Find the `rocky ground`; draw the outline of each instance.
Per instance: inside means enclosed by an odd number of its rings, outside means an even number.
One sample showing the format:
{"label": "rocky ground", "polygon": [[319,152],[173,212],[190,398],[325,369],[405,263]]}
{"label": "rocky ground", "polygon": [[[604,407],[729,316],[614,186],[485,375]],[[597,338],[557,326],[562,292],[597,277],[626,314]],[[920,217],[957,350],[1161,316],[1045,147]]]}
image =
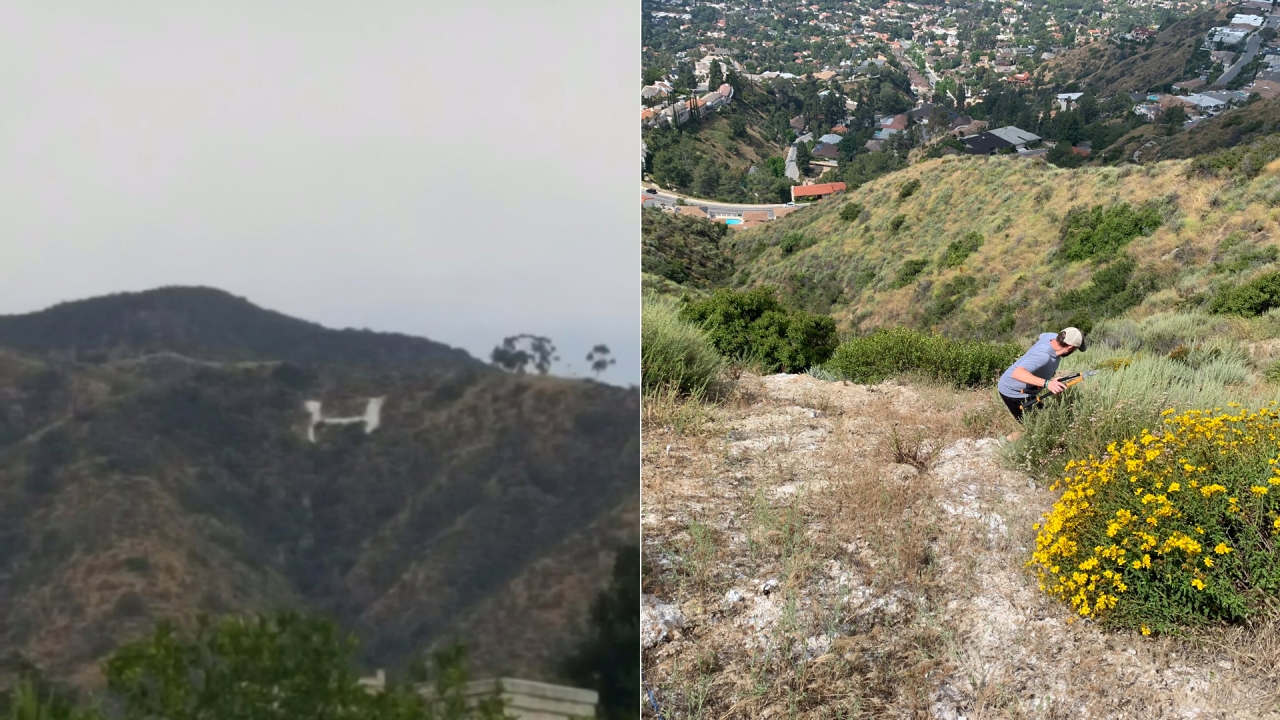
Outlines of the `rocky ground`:
{"label": "rocky ground", "polygon": [[1280,633],[1271,621],[1178,639],[1105,632],[1042,594],[1024,566],[1034,542],[1034,525],[1055,497],[1003,463],[999,438],[1013,426],[989,391],[971,393],[891,383],[862,386],[796,375],[743,378],[728,401],[674,419],[647,414],[642,477],[644,556],[642,638],[647,717],[679,718],[866,717],[919,718],[1280,718]]}

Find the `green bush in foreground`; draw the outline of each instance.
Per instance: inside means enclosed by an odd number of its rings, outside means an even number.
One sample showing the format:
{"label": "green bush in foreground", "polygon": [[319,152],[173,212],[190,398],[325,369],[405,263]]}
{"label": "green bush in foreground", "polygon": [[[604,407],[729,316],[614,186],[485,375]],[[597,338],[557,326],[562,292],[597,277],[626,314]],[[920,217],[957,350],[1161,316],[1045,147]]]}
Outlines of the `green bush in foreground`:
{"label": "green bush in foreground", "polygon": [[683,395],[697,395],[706,390],[715,380],[723,365],[723,360],[705,332],[696,325],[680,318],[676,301],[648,294],[642,301],[642,390],[647,393],[663,390],[673,391]]}
{"label": "green bush in foreground", "polygon": [[780,302],[773,287],[766,286],[742,292],[722,288],[704,300],[688,302],[681,308],[680,318],[704,328],[713,344],[722,356],[755,364],[763,372],[801,372],[828,359],[838,343],[834,318],[786,309]]}
{"label": "green bush in foreground", "polygon": [[1016,344],[954,339],[903,328],[882,328],[867,336],[852,339],[840,345],[824,368],[854,382],[873,384],[892,377],[913,374],[923,375],[937,381],[961,387],[970,387],[990,383],[1023,352],[1023,348]]}

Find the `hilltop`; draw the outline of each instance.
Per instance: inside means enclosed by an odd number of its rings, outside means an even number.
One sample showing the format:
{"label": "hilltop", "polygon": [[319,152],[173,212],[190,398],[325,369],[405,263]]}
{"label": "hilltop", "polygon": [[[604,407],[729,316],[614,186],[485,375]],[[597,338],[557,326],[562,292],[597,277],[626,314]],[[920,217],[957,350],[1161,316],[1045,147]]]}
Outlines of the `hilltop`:
{"label": "hilltop", "polygon": [[[595,382],[501,373],[457,351],[420,338],[330,329],[266,311],[213,289],[172,289],[69,303],[32,315],[0,319],[0,656],[33,661],[55,678],[93,686],[98,661],[120,643],[146,632],[160,619],[190,620],[199,612],[266,611],[288,606],[329,613],[360,636],[368,665],[396,668],[441,641],[464,640],[481,671],[554,679],[563,659],[583,635],[591,600],[608,582],[615,549],[635,542],[638,394]],[[375,431],[360,424],[317,426],[315,443],[308,440],[308,401],[319,401],[323,418],[365,416],[372,398],[383,398]]]}
{"label": "hilltop", "polygon": [[163,350],[211,360],[241,361],[264,360],[385,367],[410,367],[424,364],[461,367],[485,367],[465,352],[430,340],[391,333],[351,330],[334,330],[255,306],[245,299],[217,289],[202,287],[167,287],[143,292],[127,293],[63,303],[41,311],[22,315],[0,316],[0,346],[43,355],[52,355],[89,363],[146,354]]}

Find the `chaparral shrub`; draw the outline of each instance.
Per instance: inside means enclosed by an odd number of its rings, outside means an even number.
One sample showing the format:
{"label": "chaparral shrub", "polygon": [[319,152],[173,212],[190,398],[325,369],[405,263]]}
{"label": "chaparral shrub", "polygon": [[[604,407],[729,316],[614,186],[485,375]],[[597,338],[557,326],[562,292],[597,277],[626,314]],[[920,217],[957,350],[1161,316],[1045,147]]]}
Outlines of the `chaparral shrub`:
{"label": "chaparral shrub", "polygon": [[872,384],[893,377],[913,374],[960,387],[969,387],[994,382],[994,378],[1022,353],[1022,347],[1016,344],[956,339],[903,328],[881,328],[869,335],[848,340],[837,349],[824,369],[852,382]]}
{"label": "chaparral shrub", "polygon": [[838,336],[833,318],[789,309],[780,302],[773,287],[763,286],[745,292],[722,288],[706,299],[685,302],[680,311],[681,318],[703,328],[719,353],[729,359],[754,365],[763,372],[801,372],[828,359],[837,346]]}
{"label": "chaparral shrub", "polygon": [[647,393],[664,391],[682,395],[698,396],[714,383],[723,365],[723,361],[705,332],[696,325],[681,319],[675,301],[653,295],[646,295],[642,301],[642,353],[641,364],[642,388]]}
{"label": "chaparral shrub", "polygon": [[1227,411],[1213,410],[1164,411],[1163,426],[1112,442],[1103,454],[1067,463],[1064,477],[1055,486],[1064,492],[1038,528],[1037,547],[1030,561],[1045,592],[1071,605],[1081,616],[1094,617],[1108,626],[1140,629],[1144,634],[1185,625],[1241,620],[1261,609],[1264,599],[1280,590],[1280,553],[1276,553],[1280,519],[1280,411],[1274,403],[1250,412],[1230,403]]}

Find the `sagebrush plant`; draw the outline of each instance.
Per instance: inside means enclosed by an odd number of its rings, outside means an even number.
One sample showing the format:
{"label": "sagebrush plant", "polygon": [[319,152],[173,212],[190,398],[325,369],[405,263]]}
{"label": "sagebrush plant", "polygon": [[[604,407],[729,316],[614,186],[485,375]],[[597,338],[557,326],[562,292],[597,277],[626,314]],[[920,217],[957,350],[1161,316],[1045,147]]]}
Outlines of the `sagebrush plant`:
{"label": "sagebrush plant", "polygon": [[1217,339],[1189,343],[1189,349],[1179,360],[1155,353],[1094,346],[1086,355],[1076,354],[1063,360],[1059,375],[1095,368],[1100,371],[1057,397],[1047,398],[1041,407],[1025,416],[1023,437],[1010,447],[1012,463],[1046,483],[1069,461],[1102,454],[1114,439],[1137,435],[1142,428],[1157,425],[1161,412],[1170,407],[1180,410],[1222,406],[1251,392],[1251,373],[1242,351]]}
{"label": "sagebrush plant", "polygon": [[922,375],[936,381],[960,387],[971,387],[994,382],[996,376],[1021,354],[1022,348],[1016,344],[954,339],[944,336],[898,327],[879,329],[869,335],[851,339],[840,345],[824,367],[828,371],[853,382],[873,384],[889,378],[907,375]]}
{"label": "sagebrush plant", "polygon": [[1252,412],[1230,402],[1227,409],[1164,411],[1162,424],[1108,444],[1105,454],[1067,463],[1064,477],[1052,487],[1065,490],[1038,529],[1035,552],[1028,564],[1033,567],[1045,592],[1068,603],[1082,616],[1093,617],[1110,626],[1139,629],[1145,634],[1181,626],[1243,619],[1260,609],[1264,598],[1280,590],[1280,555],[1276,549],[1280,527],[1280,413],[1274,401]]}
{"label": "sagebrush plant", "polygon": [[700,396],[715,382],[724,364],[707,334],[697,326],[680,318],[676,301],[648,293],[642,300],[642,355],[641,359],[642,389],[647,396],[662,392],[673,392],[679,395]]}

